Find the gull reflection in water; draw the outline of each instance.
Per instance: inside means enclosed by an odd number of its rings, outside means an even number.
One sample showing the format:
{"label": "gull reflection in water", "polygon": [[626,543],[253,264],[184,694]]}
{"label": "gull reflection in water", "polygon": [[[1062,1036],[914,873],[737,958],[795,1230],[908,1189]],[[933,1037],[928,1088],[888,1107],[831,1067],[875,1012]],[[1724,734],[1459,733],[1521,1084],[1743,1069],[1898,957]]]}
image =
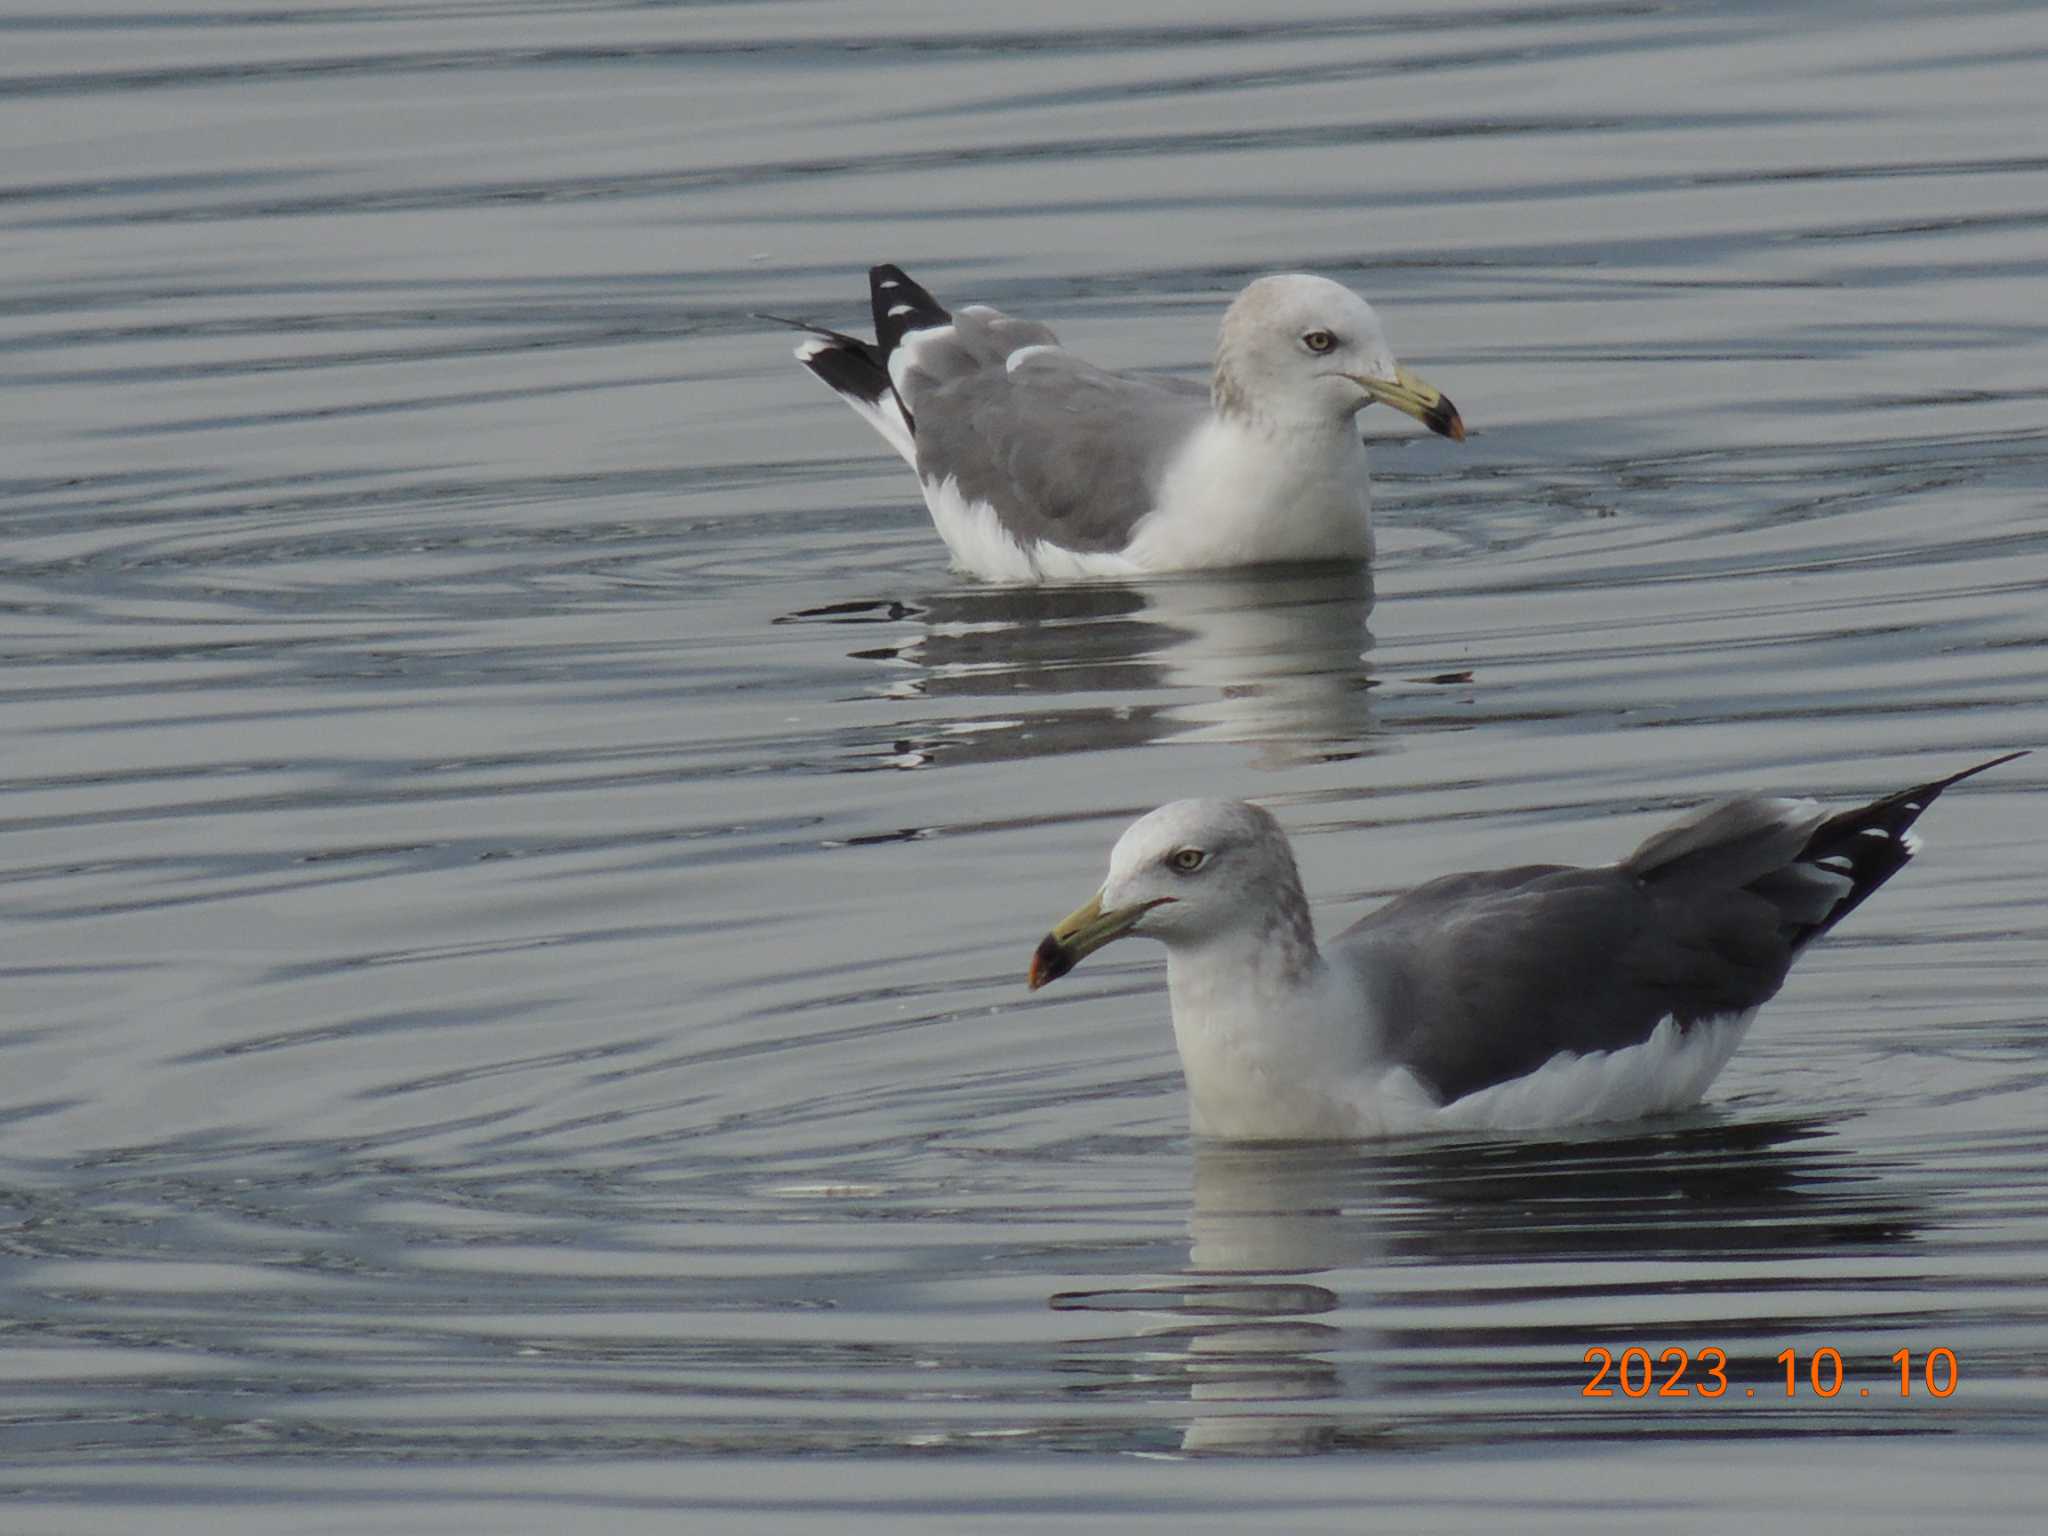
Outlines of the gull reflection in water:
{"label": "gull reflection in water", "polygon": [[[1188,1269],[1180,1277],[1052,1296],[1055,1310],[1112,1313],[1140,1324],[1086,1345],[1099,1382],[1108,1356],[1124,1350],[1139,1394],[1186,1400],[1180,1447],[1185,1453],[1302,1454],[1361,1448],[1398,1434],[1403,1443],[1473,1432],[1471,1397],[1500,1392],[1517,1375],[1547,1400],[1576,1381],[1554,1335],[1577,1313],[1624,1322],[1632,1273],[1650,1296],[1667,1290],[1670,1264],[1743,1265],[1766,1290],[1786,1273],[1784,1262],[1895,1248],[1924,1224],[1912,1206],[1840,1151],[1813,1146],[1821,1128],[1802,1122],[1732,1124],[1708,1110],[1661,1128],[1633,1128],[1550,1143],[1482,1141],[1371,1148],[1199,1144],[1195,1152]],[[1561,1312],[1503,1302],[1535,1287]]]}
{"label": "gull reflection in water", "polygon": [[1046,587],[959,587],[915,599],[848,602],[787,616],[785,621],[858,625],[876,642],[848,653],[884,670],[879,695],[911,706],[888,725],[888,742],[875,756],[888,767],[922,767],[1025,758],[1144,744],[1164,738],[1254,743],[1263,766],[1358,756],[1368,731],[1370,571],[1348,565],[1274,568],[1133,584],[1094,583]]}

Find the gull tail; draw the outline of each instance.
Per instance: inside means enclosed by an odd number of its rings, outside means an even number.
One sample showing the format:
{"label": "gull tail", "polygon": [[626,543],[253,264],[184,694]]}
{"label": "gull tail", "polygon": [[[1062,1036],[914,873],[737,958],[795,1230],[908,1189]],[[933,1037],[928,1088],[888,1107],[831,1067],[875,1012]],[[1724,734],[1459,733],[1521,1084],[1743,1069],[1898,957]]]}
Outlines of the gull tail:
{"label": "gull tail", "polygon": [[1909,862],[1919,848],[1919,840],[1910,830],[1918,818],[1949,786],[2029,754],[2018,750],[1929,783],[1910,788],[1826,819],[1811,835],[1793,865],[1813,867],[1848,882],[1847,887],[1817,919],[1797,926],[1792,937],[1795,950],[1824,934]]}

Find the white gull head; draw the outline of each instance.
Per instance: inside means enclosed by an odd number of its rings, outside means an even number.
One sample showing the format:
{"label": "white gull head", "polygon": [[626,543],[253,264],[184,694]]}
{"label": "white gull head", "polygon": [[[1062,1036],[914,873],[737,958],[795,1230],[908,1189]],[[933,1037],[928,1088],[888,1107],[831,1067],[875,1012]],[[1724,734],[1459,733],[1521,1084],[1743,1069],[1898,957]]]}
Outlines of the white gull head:
{"label": "white gull head", "polygon": [[1373,1032],[1358,1027],[1357,1010],[1318,952],[1306,899],[1286,835],[1269,812],[1245,802],[1189,799],[1161,807],[1129,827],[1112,852],[1108,877],[1093,901],[1052,930],[1034,957],[1030,979],[1034,987],[1054,979],[1095,949],[1126,935],[1158,938],[1167,945],[1173,1024],[1196,1130],[1211,1134],[1357,1134],[1357,1116],[1333,1087],[1352,1081],[1369,1062]]}
{"label": "white gull head", "polygon": [[1101,896],[1105,910],[1138,907],[1146,909],[1130,933],[1162,939],[1171,947],[1200,945],[1240,930],[1263,939],[1277,927],[1292,932],[1297,942],[1313,943],[1308,907],[1288,840],[1275,817],[1259,806],[1232,800],[1193,799],[1172,802],[1132,823],[1115,845]]}
{"label": "white gull head", "polygon": [[1265,809],[1239,801],[1206,799],[1176,801],[1145,815],[1127,829],[1112,850],[1108,875],[1094,899],[1048,937],[1034,961],[1031,979],[1034,988],[1065,973],[1088,954],[1120,937],[1135,936],[1162,939],[1174,959],[1254,953],[1264,957],[1259,968],[1299,977],[1317,965],[1312,920],[1289,843],[1278,822]]}
{"label": "white gull head", "polygon": [[1310,274],[1282,274],[1258,278],[1243,291],[1223,317],[1212,381],[1212,402],[1218,413],[1272,429],[1322,428],[1349,420],[1374,400],[1385,401],[1445,436],[1463,438],[1463,425],[1454,406],[1437,391],[1398,365],[1375,310],[1362,298],[1337,282]]}

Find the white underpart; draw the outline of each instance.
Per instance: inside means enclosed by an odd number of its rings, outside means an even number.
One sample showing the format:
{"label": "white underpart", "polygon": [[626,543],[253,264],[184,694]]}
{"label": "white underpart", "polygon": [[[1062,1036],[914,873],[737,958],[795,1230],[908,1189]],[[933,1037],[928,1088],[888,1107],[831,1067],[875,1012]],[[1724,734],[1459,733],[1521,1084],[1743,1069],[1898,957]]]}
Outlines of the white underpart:
{"label": "white underpart", "polygon": [[1516,1130],[1632,1119],[1678,1110],[1698,1102],[1738,1048],[1756,1014],[1754,1010],[1696,1023],[1683,1031],[1667,1017],[1644,1042],[1620,1050],[1554,1057],[1533,1073],[1465,1096],[1434,1111],[1430,1124],[1443,1128]]}
{"label": "white underpart", "polygon": [[992,582],[1028,583],[1048,579],[1065,580],[1139,577],[1147,569],[1119,553],[1078,551],[1038,540],[1023,544],[1004,528],[993,506],[985,500],[966,498],[954,478],[919,480],[934,524],[952,554],[955,567]]}

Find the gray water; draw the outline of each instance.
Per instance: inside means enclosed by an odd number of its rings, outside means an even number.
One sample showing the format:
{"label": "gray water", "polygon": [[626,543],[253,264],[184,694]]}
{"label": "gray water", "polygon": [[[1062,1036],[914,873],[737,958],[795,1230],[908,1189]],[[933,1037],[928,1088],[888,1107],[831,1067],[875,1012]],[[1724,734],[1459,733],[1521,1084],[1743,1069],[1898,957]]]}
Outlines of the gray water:
{"label": "gray water", "polygon": [[[1089,891],[1124,820],[1176,794],[1258,795],[1283,816],[1328,917],[1466,864],[1612,858],[1677,809],[1734,789],[1867,797],[2048,738],[2046,13],[2015,5],[1563,5],[1035,7],[497,3],[0,7],[0,742],[0,1318],[0,1528],[39,1532],[1232,1530],[1708,1528],[2033,1529],[2048,1500],[2048,1075],[2043,758],[1972,781],[1927,816],[1925,855],[1804,962],[1701,1109],[1679,1120],[1543,1140],[1246,1151],[1191,1141],[1154,952],[1116,950],[1038,996],[1020,982],[1036,938]],[[762,310],[861,325],[867,264],[888,258],[950,297],[1025,310],[1103,363],[1198,372],[1226,297],[1261,269],[1329,272],[1375,299],[1403,356],[1457,399],[1474,436],[1455,446],[1371,411],[1381,551],[1371,584],[1328,570],[1020,593],[953,577],[905,468],[796,366]],[[1589,1350],[1726,1354],[1725,1396],[1587,1398]],[[1845,1362],[1832,1399],[1807,1374],[1826,1348]],[[1922,1374],[1937,1349],[1960,1364],[1945,1398]]]}

